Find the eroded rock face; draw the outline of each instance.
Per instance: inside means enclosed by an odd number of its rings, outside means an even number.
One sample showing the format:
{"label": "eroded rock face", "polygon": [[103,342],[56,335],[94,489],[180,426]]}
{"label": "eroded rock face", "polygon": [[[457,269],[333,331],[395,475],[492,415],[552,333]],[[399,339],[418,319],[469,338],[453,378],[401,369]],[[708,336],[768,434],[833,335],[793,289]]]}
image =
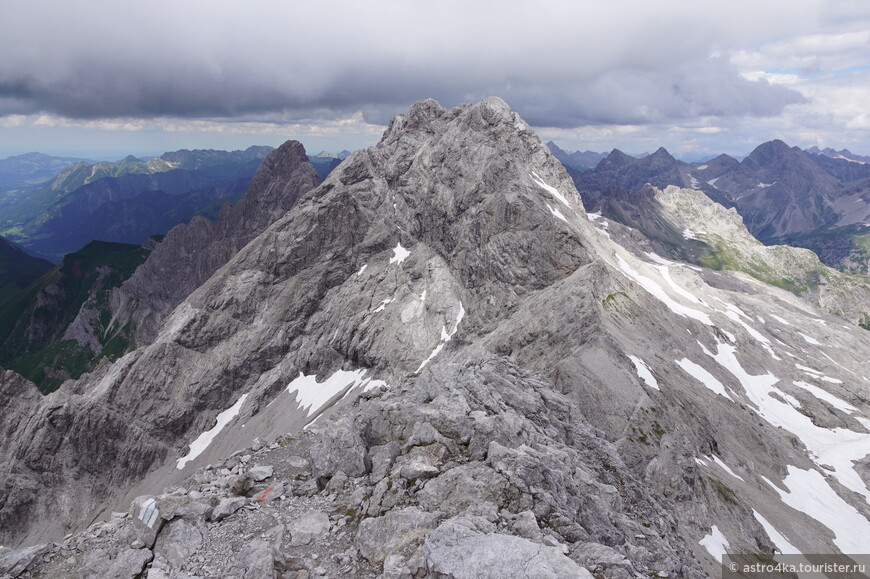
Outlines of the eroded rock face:
{"label": "eroded rock face", "polygon": [[144,345],[153,341],[167,315],[191,293],[211,276],[243,247],[294,206],[302,196],[318,184],[317,173],[308,161],[303,145],[296,141],[288,141],[279,148],[269,153],[257,170],[243,199],[234,207],[225,206],[215,221],[199,217],[170,230],[148,259],[111,297],[111,311],[120,328],[130,323],[134,331],[133,340],[136,345]]}

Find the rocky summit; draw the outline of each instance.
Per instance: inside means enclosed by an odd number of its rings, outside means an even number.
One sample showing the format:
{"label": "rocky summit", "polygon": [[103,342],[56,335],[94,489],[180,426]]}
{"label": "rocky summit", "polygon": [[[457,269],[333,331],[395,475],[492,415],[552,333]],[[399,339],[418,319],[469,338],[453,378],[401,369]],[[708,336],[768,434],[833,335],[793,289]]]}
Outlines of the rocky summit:
{"label": "rocky summit", "polygon": [[[718,577],[722,553],[863,553],[870,547],[870,376],[870,333],[792,294],[741,272],[715,271],[660,256],[643,233],[586,211],[570,176],[524,121],[499,98],[447,110],[431,99],[394,118],[377,146],[357,151],[178,303],[143,346],[44,397],[13,372],[0,375],[3,410],[0,416],[0,542],[13,549],[0,553],[0,572],[15,577],[610,577]],[[171,284],[170,273],[141,269],[156,284]]]}

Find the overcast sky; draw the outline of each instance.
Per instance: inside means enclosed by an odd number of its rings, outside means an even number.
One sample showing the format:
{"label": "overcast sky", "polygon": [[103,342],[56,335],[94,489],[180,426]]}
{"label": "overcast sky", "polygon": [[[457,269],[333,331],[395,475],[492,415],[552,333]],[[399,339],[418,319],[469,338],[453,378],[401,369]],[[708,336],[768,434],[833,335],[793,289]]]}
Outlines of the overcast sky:
{"label": "overcast sky", "polygon": [[763,142],[778,137],[793,145],[844,148],[870,155],[870,2],[863,0],[631,0],[457,2],[369,1],[294,2],[287,0],[150,0],[141,2],[44,0],[1,0],[0,5],[0,157],[31,151],[112,158],[131,153],[143,155],[181,148],[242,148],[252,144],[276,145],[291,137],[302,141],[310,152],[357,148],[377,142],[388,119],[421,98],[434,97],[447,107],[493,95],[501,96],[546,138],[568,149],[651,151],[662,145],[681,157],[717,152],[744,154]]}

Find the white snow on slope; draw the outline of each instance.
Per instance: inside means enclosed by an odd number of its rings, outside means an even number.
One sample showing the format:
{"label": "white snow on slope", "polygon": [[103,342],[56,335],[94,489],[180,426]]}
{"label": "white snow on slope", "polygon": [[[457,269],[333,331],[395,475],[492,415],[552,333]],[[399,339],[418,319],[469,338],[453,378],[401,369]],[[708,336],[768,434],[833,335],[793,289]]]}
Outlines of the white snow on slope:
{"label": "white snow on slope", "polygon": [[708,168],[708,165],[706,164],[704,164],[699,166],[695,169],[699,171],[704,170]]}
{"label": "white snow on slope", "polygon": [[457,331],[459,325],[466,313],[462,303],[459,301],[459,308],[453,330],[448,333],[446,327],[442,326],[440,340],[439,342],[427,358],[423,361],[415,372],[417,374],[422,371],[425,366],[441,352],[446,343],[450,341]]}
{"label": "white snow on slope", "polygon": [[651,259],[654,262],[660,265],[665,265],[669,266],[674,265],[680,265],[675,262],[666,259],[653,252],[645,252],[645,255]]}
{"label": "white snow on slope", "polygon": [[371,313],[377,313],[383,311],[387,305],[393,301],[393,299],[391,298],[387,298],[382,301],[377,308],[372,311]]}
{"label": "white snow on slope", "polygon": [[550,193],[553,197],[561,202],[570,209],[571,207],[566,197],[555,188],[549,185],[542,180],[536,172],[532,172],[531,175],[532,178],[537,185]]}
{"label": "white snow on slope", "polygon": [[756,408],[755,412],[775,427],[780,427],[793,434],[805,445],[816,464],[830,466],[834,469],[833,474],[843,486],[863,496],[870,502],[870,491],[854,468],[854,462],[863,459],[870,451],[870,434],[856,432],[841,428],[827,429],[815,425],[809,417],[803,414],[790,405],[775,398],[772,394],[786,399],[785,393],[774,387],[779,379],[771,373],[756,376],[748,375],[735,356],[736,348],[728,344],[718,343],[716,355],[704,349],[705,353],[715,359],[718,363],[735,376],[743,387],[747,397]]}
{"label": "white snow on slope", "polygon": [[759,342],[762,346],[774,360],[778,361],[782,360],[773,349],[768,339],[763,335],[741,319],[740,315],[747,316],[737,307],[719,300],[728,307],[727,311],[721,312],[733,321],[741,325],[752,338]]}
{"label": "white snow on slope", "polygon": [[228,409],[217,415],[215,425],[209,430],[201,434],[190,445],[190,449],[187,455],[181,458],[177,459],[177,469],[183,469],[187,463],[193,460],[203,452],[226,425],[237,416],[248,394],[246,392]]}
{"label": "white snow on slope", "polygon": [[660,390],[657,381],[644,361],[637,357],[629,355],[629,357],[636,369],[638,375],[646,384],[648,386],[656,390]]}
{"label": "white snow on slope", "polygon": [[[838,397],[814,385],[801,381],[794,381],[793,383],[797,386],[806,390],[819,399],[827,402],[836,408],[846,413],[850,413],[858,411],[858,409],[852,405]],[[868,453],[870,453],[870,449],[868,449]]]}
{"label": "white snow on slope", "polygon": [[792,326],[794,325],[790,323],[784,319],[778,316],[773,314],[769,314],[769,316],[776,320],[780,323],[787,326]]}
{"label": "white snow on slope", "polygon": [[695,234],[691,229],[687,228],[685,228],[682,233],[683,238],[689,240],[697,240],[697,238]]}
{"label": "white snow on slope", "polygon": [[813,345],[817,345],[821,346],[822,344],[814,338],[805,334],[798,332],[799,335],[807,342]]}
{"label": "white snow on slope", "polygon": [[789,489],[785,492],[765,479],[780,496],[784,503],[818,521],[834,533],[833,543],[844,553],[849,554],[867,553],[870,548],[870,522],[837,494],[820,473],[814,470],[802,470],[792,465],[788,465],[788,474],[783,483]]}
{"label": "white snow on slope", "polygon": [[662,277],[668,284],[671,289],[679,295],[693,303],[706,306],[704,302],[696,296],[678,285],[671,277],[668,266],[661,265],[660,266],[656,266]]}
{"label": "white snow on slope", "polygon": [[713,525],[711,532],[699,541],[699,544],[704,547],[717,562],[721,562],[723,557],[730,546],[728,541],[721,532],[716,525]]}
{"label": "white snow on slope", "polygon": [[759,513],[753,509],[754,516],[764,529],[771,541],[779,552],[782,554],[803,554],[795,547],[769,522]]}
{"label": "white snow on slope", "polygon": [[699,365],[686,358],[681,359],[675,363],[686,372],[700,382],[707,388],[713,392],[733,401],[724,386],[709,372]]}
{"label": "white snow on slope", "polygon": [[743,478],[734,472],[722,459],[715,455],[711,455],[709,458],[714,463],[721,467],[724,470],[733,477],[741,481],[745,482]]}
{"label": "white snow on slope", "polygon": [[365,270],[367,268],[368,264],[364,264],[357,273],[357,276],[361,276]]}
{"label": "white snow on slope", "polygon": [[329,400],[347,388],[352,389],[362,387],[367,391],[378,386],[387,384],[383,381],[365,377],[366,369],[350,371],[338,370],[322,382],[318,383],[316,375],[306,375],[302,373],[288,385],[287,390],[290,394],[296,393],[296,398],[299,408],[306,411],[306,415],[310,416],[323,408]]}
{"label": "white snow on slope", "polygon": [[559,210],[554,208],[547,203],[548,204],[546,204],[550,211],[556,218],[560,219],[566,223],[569,223],[567,219]]}
{"label": "white snow on slope", "polygon": [[403,247],[398,242],[397,245],[393,250],[394,254],[389,261],[390,264],[395,263],[400,264],[411,254],[408,250]]}
{"label": "white snow on slope", "polygon": [[795,362],[795,368],[805,371],[804,372],[814,376],[814,377],[818,377],[822,376],[822,372],[821,372],[810,367],[804,366]]}
{"label": "white snow on slope", "polygon": [[621,256],[617,255],[616,257],[619,267],[626,276],[633,280],[649,293],[662,302],[673,312],[681,316],[691,318],[699,321],[712,327],[713,323],[705,313],[682,305],[673,300],[664,290],[660,285],[650,278],[642,275],[633,269]]}

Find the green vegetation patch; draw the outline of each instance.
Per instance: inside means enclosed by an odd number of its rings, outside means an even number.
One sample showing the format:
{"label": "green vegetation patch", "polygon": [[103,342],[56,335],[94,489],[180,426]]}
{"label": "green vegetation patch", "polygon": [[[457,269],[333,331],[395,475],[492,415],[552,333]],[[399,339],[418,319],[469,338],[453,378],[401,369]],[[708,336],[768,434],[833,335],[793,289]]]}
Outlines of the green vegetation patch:
{"label": "green vegetation patch", "polygon": [[[141,246],[94,241],[75,253],[67,255],[61,263],[24,290],[0,302],[0,366],[14,370],[32,381],[45,393],[55,390],[66,378],[77,378],[91,369],[103,356],[115,360],[131,348],[132,328],[128,325],[123,328],[112,328],[108,304],[109,295],[112,289],[121,285],[148,256],[149,251]],[[93,328],[103,347],[99,355],[71,340],[62,339],[66,330],[89,298],[98,310],[97,327]]]}
{"label": "green vegetation patch", "polygon": [[738,503],[736,492],[719,479],[711,478],[711,481],[720,497],[724,502],[736,505]]}

